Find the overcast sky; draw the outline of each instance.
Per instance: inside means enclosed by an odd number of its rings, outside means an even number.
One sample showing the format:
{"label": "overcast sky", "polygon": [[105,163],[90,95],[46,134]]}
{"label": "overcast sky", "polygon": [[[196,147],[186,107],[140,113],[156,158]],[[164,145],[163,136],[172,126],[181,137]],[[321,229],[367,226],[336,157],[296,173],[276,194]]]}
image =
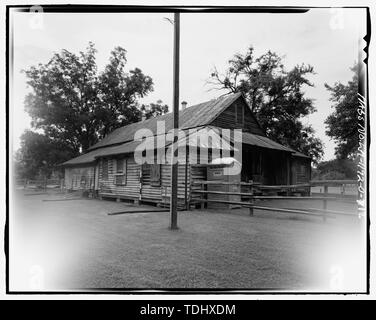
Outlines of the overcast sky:
{"label": "overcast sky", "polygon": [[[206,82],[214,66],[220,71],[225,70],[228,60],[236,53],[244,53],[251,44],[254,48],[257,56],[269,50],[274,51],[285,57],[284,61],[287,69],[299,63],[311,64],[317,73],[309,79],[315,84],[315,88],[306,88],[306,96],[313,99],[317,112],[303,120],[307,123],[311,123],[325,144],[325,160],[333,159],[335,144],[325,134],[324,121],[331,111],[328,93],[323,83],[333,84],[338,81],[345,83],[351,79],[352,74],[349,69],[356,61],[358,57],[359,35],[364,36],[366,32],[365,9],[345,9],[341,12],[324,9],[313,9],[306,13],[297,14],[235,13],[231,14],[203,13],[181,14],[181,52],[180,101],[186,100],[189,106],[217,97],[223,93],[212,89]],[[26,13],[15,13],[13,17],[14,47],[14,55],[13,118],[13,149],[19,148],[19,137],[26,128],[30,128],[30,119],[24,111],[23,100],[28,91],[25,76],[19,71],[35,64],[48,62],[53,53],[65,49],[76,53],[85,49],[89,41],[94,42],[97,50],[97,62],[100,72],[108,61],[110,51],[116,46],[121,46],[127,50],[128,68],[138,67],[154,80],[154,91],[141,102],[150,103],[160,99],[172,108],[172,68],[173,26],[164,17],[172,18],[174,14],[133,14],[43,14],[43,25],[31,19],[31,15]]]}

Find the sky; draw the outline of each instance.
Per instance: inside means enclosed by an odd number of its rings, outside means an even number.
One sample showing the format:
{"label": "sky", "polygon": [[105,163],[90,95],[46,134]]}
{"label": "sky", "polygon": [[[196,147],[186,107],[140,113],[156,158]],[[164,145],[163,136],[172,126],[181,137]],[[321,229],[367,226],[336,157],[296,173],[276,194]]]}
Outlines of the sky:
{"label": "sky", "polygon": [[[314,66],[315,74],[309,77],[315,86],[303,88],[307,97],[313,99],[317,112],[303,119],[304,123],[313,125],[317,135],[324,143],[324,161],[334,158],[335,142],[325,135],[325,119],[332,112],[329,92],[324,87],[325,82],[332,86],[335,82],[347,83],[352,77],[351,67],[358,59],[359,45],[365,45],[359,39],[366,34],[366,17],[364,9],[312,9],[308,12],[299,14],[243,13],[181,13],[180,101],[186,100],[189,106],[217,97],[225,92],[216,90],[207,82],[214,67],[221,71],[225,71],[229,59],[236,53],[244,53],[250,45],[254,47],[256,56],[271,50],[284,57],[284,63],[288,71],[297,64],[305,63]],[[38,16],[28,13],[14,13],[12,17],[13,33],[13,80],[10,118],[13,151],[19,148],[19,137],[25,129],[30,128],[30,117],[24,112],[24,97],[31,89],[27,87],[25,75],[20,71],[41,63],[47,63],[54,53],[66,49],[75,53],[85,50],[90,40],[98,50],[97,61],[99,71],[103,70],[114,47],[119,46],[127,49],[128,70],[138,67],[147,75],[152,77],[154,84],[154,91],[141,100],[142,104],[161,100],[172,108],[172,90],[173,26],[165,18],[173,18],[173,13],[146,13],[72,14],[42,13]]]}

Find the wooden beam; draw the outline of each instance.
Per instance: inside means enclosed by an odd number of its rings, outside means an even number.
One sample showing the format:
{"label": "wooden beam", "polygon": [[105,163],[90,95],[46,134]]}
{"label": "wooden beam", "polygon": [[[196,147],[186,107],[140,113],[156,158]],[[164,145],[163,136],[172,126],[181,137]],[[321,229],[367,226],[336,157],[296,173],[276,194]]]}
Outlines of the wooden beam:
{"label": "wooden beam", "polygon": [[318,200],[323,201],[332,200],[334,201],[339,200],[341,201],[355,203],[355,198],[354,200],[350,199],[345,199],[341,197],[321,196],[254,196],[253,193],[232,192],[222,191],[212,191],[196,190],[192,190],[192,193],[205,194],[209,194],[230,195],[247,196],[253,198],[253,199],[266,200]]}
{"label": "wooden beam", "polygon": [[[321,214],[317,213],[312,213],[313,209],[309,208],[308,211],[301,210],[297,209],[279,208],[262,206],[257,206],[250,204],[252,203],[241,202],[222,200],[214,200],[198,199],[195,201],[211,202],[215,202],[227,204],[235,204],[240,205],[244,207],[261,210],[269,211],[273,211],[287,213],[292,213],[309,215],[313,216],[324,217],[324,214],[328,213],[329,214],[336,215],[336,214],[340,215],[344,215],[358,217],[358,215],[356,214],[348,214],[343,212],[326,210],[318,209]],[[253,210],[252,212],[251,216],[253,214]]]}
{"label": "wooden beam", "polygon": [[348,184],[353,185],[357,185],[357,180],[311,180],[310,183],[313,186],[326,186],[324,185],[331,186]]}

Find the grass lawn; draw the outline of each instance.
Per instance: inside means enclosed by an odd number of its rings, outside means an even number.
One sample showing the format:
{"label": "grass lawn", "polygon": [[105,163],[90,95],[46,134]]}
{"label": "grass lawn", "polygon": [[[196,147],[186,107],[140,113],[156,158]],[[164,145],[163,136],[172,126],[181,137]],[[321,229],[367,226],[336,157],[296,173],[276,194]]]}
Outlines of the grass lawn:
{"label": "grass lawn", "polygon": [[55,199],[56,195],[24,196],[20,194],[15,197],[14,206],[10,211],[10,290],[63,290],[107,288],[159,289],[184,288],[261,289],[334,291],[339,282],[333,282],[334,277],[340,273],[341,279],[339,290],[350,289],[363,290],[364,272],[364,238],[359,220],[353,218],[348,221],[333,219],[323,222],[321,218],[281,214],[255,210],[255,216],[249,216],[247,210],[237,209],[230,211],[195,211],[179,213],[178,222],[180,229],[176,231],[169,230],[169,213],[165,212],[126,214],[110,216],[106,213],[124,210],[133,206],[129,204],[87,199],[65,201],[47,202],[42,199]]}

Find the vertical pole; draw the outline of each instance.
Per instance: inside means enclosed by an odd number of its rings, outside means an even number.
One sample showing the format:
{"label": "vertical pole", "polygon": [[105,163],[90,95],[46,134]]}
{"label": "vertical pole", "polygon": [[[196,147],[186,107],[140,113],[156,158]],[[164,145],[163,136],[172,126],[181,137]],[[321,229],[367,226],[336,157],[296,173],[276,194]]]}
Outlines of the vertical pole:
{"label": "vertical pole", "polygon": [[142,199],[142,193],[143,177],[143,166],[142,163],[139,167],[139,196],[138,201],[139,199],[139,204],[141,203]]}
{"label": "vertical pole", "polygon": [[188,144],[186,143],[185,149],[186,149],[185,166],[185,208],[188,212],[189,209],[188,200],[188,167],[188,151],[189,151],[187,147]]}
{"label": "vertical pole", "polygon": [[178,174],[178,152],[177,143],[178,137],[179,117],[179,56],[180,34],[180,13],[174,13],[174,39],[173,72],[173,117],[174,139],[172,151],[171,182],[171,199],[170,208],[171,220],[170,229],[178,229],[177,222],[177,196],[178,180],[177,182]]}
{"label": "vertical pole", "polygon": [[[326,216],[327,204],[327,200],[325,200],[327,199],[323,200],[323,210],[324,208],[323,215],[323,220],[326,221]],[[328,194],[328,185],[325,185],[324,188],[324,196],[326,197]]]}

